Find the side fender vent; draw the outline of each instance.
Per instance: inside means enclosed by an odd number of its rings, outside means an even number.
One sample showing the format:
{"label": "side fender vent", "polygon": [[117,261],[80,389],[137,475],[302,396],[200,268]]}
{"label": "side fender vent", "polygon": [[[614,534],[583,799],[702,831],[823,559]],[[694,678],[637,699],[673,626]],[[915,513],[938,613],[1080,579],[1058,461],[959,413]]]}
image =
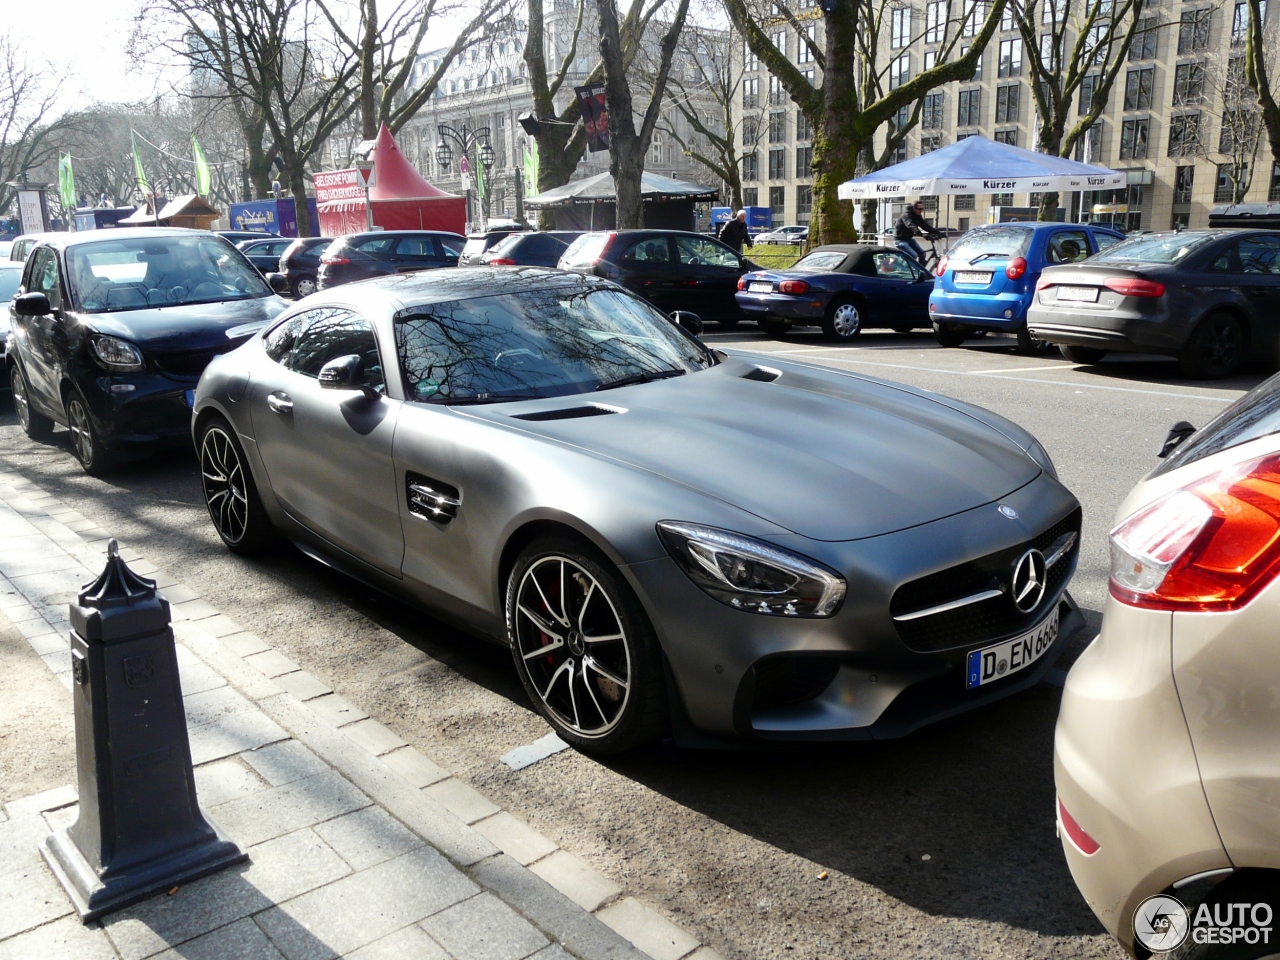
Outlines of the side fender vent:
{"label": "side fender vent", "polygon": [[406,472],[406,488],[408,509],[415,515],[434,522],[446,524],[457,517],[460,506],[460,492],[456,487],[414,472]]}
{"label": "side fender vent", "polygon": [[572,419],[600,416],[626,412],[621,408],[592,403],[570,407],[517,414],[513,414],[511,418],[529,421],[548,421]]}
{"label": "side fender vent", "polygon": [[741,378],[766,383],[774,382],[782,376],[782,371],[771,368],[756,366],[742,376]]}

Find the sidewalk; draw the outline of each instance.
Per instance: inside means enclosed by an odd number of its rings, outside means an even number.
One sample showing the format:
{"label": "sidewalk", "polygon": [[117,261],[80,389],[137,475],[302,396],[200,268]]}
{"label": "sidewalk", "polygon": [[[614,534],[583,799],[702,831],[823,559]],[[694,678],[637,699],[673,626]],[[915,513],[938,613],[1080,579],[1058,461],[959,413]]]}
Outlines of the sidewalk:
{"label": "sidewalk", "polygon": [[[153,578],[170,602],[200,805],[249,853],[250,861],[83,926],[36,849],[40,840],[77,817],[74,784],[0,806],[0,960],[139,960],[153,956],[199,960],[411,960],[553,960],[570,956],[590,960],[720,960],[715,952],[582,862],[451,775],[395,734],[125,546],[120,555],[140,574]],[[104,564],[108,533],[15,474],[0,472],[0,612],[70,691],[67,606]]]}

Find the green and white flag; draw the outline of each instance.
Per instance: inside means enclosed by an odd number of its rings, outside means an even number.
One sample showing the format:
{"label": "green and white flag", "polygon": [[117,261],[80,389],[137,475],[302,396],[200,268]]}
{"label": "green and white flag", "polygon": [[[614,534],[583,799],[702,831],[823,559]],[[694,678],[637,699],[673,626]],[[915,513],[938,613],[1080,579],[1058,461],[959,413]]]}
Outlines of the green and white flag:
{"label": "green and white flag", "polygon": [[131,130],[131,139],[135,169],[135,174],[136,184],[145,197],[151,194],[151,189],[145,175],[142,163],[135,139]]}
{"label": "green and white flag", "polygon": [[76,195],[71,154],[60,154],[58,167],[59,171],[59,181],[60,197],[65,217],[73,215],[76,208]]}
{"label": "green and white flag", "polygon": [[525,188],[526,194],[530,195],[538,193],[538,183],[539,165],[538,148],[536,140],[530,140],[525,149],[523,158],[524,164]]}
{"label": "green and white flag", "polygon": [[197,194],[203,197],[209,195],[211,187],[211,177],[209,164],[205,154],[194,133],[192,139],[192,146],[195,165],[195,184]]}
{"label": "green and white flag", "polygon": [[485,195],[484,167],[483,163],[478,162],[474,164],[475,171],[476,193],[478,198],[483,199]]}

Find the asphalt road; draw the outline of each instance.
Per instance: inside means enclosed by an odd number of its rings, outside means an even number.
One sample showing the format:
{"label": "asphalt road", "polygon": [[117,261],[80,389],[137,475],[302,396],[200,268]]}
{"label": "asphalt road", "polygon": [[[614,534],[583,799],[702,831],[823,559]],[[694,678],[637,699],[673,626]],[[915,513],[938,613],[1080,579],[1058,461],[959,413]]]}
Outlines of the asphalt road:
{"label": "asphalt road", "polygon": [[[1120,957],[1070,881],[1054,832],[1051,744],[1060,691],[1050,684],[894,743],[715,754],[681,751],[666,743],[604,764],[569,750],[517,773],[497,762],[502,753],[544,735],[504,651],[479,645],[416,611],[374,593],[287,548],[254,561],[233,557],[217,541],[201,503],[195,458],[182,455],[135,466],[103,479],[87,478],[74,462],[62,429],[46,444],[24,438],[6,400],[0,400],[0,463],[24,474],[204,594],[207,599],[506,808],[697,933],[728,958],[837,957]],[[770,342],[745,325],[741,332],[709,329],[706,339],[717,346],[753,349],[908,383],[979,404],[1017,421],[1039,436],[1086,511],[1082,559],[1072,589],[1095,630],[1106,590],[1106,533],[1123,494],[1150,468],[1169,425],[1182,418],[1200,426],[1267,375],[1263,369],[1210,385],[1185,382],[1170,361],[1124,358],[1091,369],[1015,354],[1011,340],[989,336],[958,350],[940,350],[929,335],[865,334],[856,346],[826,347],[815,332]]]}

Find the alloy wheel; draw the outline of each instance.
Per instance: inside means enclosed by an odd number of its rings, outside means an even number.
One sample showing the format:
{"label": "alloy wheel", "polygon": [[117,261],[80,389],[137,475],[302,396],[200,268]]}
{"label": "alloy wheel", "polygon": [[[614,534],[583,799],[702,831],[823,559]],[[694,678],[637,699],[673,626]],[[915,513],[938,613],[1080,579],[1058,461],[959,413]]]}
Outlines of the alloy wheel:
{"label": "alloy wheel", "polygon": [[211,518],[220,535],[229,543],[237,543],[244,537],[248,523],[248,499],[245,487],[245,474],[243,465],[230,437],[217,426],[207,429],[201,443],[200,457],[203,489]]}
{"label": "alloy wheel", "polygon": [[79,397],[73,396],[67,404],[68,422],[74,452],[83,465],[93,463],[94,451],[94,444],[91,426],[87,409]]}
{"label": "alloy wheel", "polygon": [[632,662],[628,635],[612,600],[593,574],[570,558],[552,555],[537,560],[525,572],[518,587],[513,618],[514,640],[534,689],[549,712],[574,733],[585,738],[603,737],[621,721],[631,695]]}
{"label": "alloy wheel", "polygon": [[295,284],[295,296],[300,299],[316,292],[316,281],[305,277],[298,280]]}
{"label": "alloy wheel", "polygon": [[30,402],[27,395],[25,379],[15,364],[10,378],[11,394],[14,406],[21,426],[25,432],[30,432],[31,420]]}
{"label": "alloy wheel", "polygon": [[851,303],[844,303],[836,307],[832,314],[832,325],[837,335],[841,337],[850,337],[859,332],[861,320],[857,307]]}

